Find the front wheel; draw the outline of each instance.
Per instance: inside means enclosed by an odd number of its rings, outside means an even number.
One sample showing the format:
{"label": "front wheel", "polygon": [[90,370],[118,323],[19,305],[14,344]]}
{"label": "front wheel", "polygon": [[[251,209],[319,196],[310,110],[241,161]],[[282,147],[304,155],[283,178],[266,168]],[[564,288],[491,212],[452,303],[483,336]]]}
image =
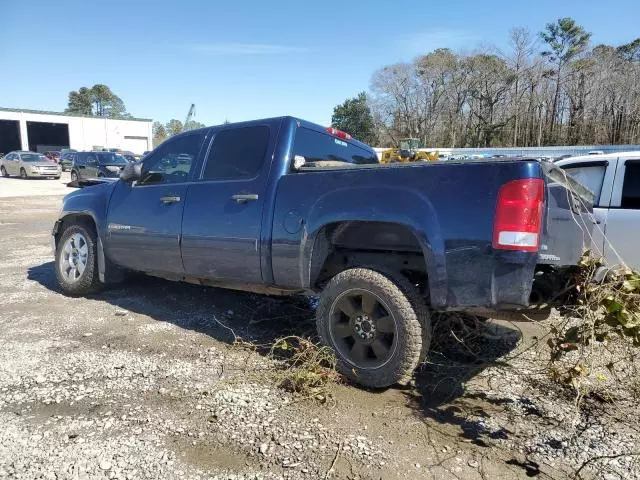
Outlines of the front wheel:
{"label": "front wheel", "polygon": [[56,255],[56,277],[64,293],[71,295],[83,295],[96,291],[100,285],[97,264],[97,238],[93,231],[82,224],[71,224],[63,231],[57,244]]}
{"label": "front wheel", "polygon": [[410,380],[415,369],[428,351],[431,333],[429,314],[424,300],[413,285],[402,275],[390,272],[383,273],[367,268],[353,268],[340,273],[332,279],[321,294],[316,321],[319,335],[323,342],[335,351],[338,368],[346,377],[363,386],[376,388],[387,387],[397,383],[405,383]]}
{"label": "front wheel", "polygon": [[20,171],[20,178],[23,179],[27,179],[28,177],[25,169],[23,168],[21,168]]}
{"label": "front wheel", "polygon": [[78,176],[76,172],[72,170],[70,176],[71,182],[77,182],[78,180]]}
{"label": "front wheel", "polygon": [[1,166],[0,169],[0,173],[2,177],[7,177],[9,176],[7,171],[6,170],[4,166]]}

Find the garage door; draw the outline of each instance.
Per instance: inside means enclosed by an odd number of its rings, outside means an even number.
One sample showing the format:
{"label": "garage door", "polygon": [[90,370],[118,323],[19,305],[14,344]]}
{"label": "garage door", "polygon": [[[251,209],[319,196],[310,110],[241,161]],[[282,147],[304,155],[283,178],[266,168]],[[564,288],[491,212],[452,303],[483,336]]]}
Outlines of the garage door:
{"label": "garage door", "polygon": [[122,144],[120,148],[125,151],[130,151],[137,154],[141,154],[148,150],[148,137],[124,136]]}

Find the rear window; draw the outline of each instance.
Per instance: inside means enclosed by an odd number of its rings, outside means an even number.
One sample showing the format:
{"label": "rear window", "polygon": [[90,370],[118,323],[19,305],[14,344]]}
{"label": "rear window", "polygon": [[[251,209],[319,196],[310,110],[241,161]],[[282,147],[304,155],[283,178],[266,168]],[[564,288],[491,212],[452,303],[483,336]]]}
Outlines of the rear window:
{"label": "rear window", "polygon": [[334,161],[344,162],[354,164],[368,164],[379,163],[375,153],[354,145],[339,138],[303,127],[299,127],[296,133],[294,145],[294,155],[300,155],[304,157],[307,162]]}

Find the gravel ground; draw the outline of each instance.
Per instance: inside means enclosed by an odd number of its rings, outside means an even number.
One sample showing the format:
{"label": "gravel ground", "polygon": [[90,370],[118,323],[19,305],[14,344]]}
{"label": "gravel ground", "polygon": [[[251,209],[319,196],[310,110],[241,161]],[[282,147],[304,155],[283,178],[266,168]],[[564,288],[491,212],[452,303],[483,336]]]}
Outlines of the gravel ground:
{"label": "gravel ground", "polygon": [[[634,422],[625,422],[625,410],[616,419],[612,408],[595,403],[589,412],[576,417],[573,398],[539,373],[545,359],[544,345],[524,351],[540,333],[535,325],[521,324],[522,332],[507,324],[492,321],[483,333],[480,346],[486,361],[461,356],[457,350],[435,349],[430,362],[416,376],[416,386],[403,390],[367,391],[348,385],[331,385],[324,404],[302,398],[275,387],[268,374],[277,367],[274,361],[253,351],[231,345],[232,333],[260,344],[288,334],[313,334],[313,302],[297,299],[282,299],[172,283],[143,277],[88,298],[66,298],[56,286],[48,234],[60,206],[61,196],[31,196],[0,199],[0,248],[3,253],[0,274],[0,478],[50,479],[153,478],[223,479],[330,478],[368,479],[425,478],[435,479],[566,478],[591,457],[629,452],[639,443]],[[634,457],[621,456],[587,465],[581,472],[585,478],[640,478]],[[499,358],[525,351],[506,367]]]}

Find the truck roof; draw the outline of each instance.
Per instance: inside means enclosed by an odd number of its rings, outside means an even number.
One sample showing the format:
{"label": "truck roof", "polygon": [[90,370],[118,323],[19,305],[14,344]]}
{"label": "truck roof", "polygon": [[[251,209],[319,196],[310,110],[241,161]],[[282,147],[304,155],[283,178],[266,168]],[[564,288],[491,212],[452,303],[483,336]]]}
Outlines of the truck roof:
{"label": "truck roof", "polygon": [[[277,121],[285,121],[296,122],[300,126],[323,133],[330,135],[326,130],[328,128],[318,124],[292,116],[280,116],[278,117],[274,117],[251,120],[239,122],[234,122],[226,124],[212,125],[196,130],[191,130],[188,132],[192,132],[200,130],[204,131],[213,128],[223,128],[252,125],[261,123]],[[340,138],[344,141],[365,149],[369,150],[375,154],[375,150],[371,146],[360,141],[354,138],[346,139]]]}

